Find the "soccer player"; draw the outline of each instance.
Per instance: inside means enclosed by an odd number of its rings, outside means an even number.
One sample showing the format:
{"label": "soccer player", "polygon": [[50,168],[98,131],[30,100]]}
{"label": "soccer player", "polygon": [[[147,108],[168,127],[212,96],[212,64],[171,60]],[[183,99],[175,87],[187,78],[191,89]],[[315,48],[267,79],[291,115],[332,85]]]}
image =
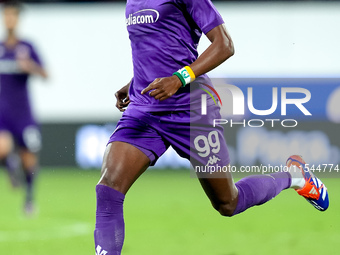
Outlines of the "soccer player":
{"label": "soccer player", "polygon": [[[154,0],[146,1],[128,0],[126,7],[126,23],[131,42],[134,72],[132,80],[116,93],[118,110],[125,111],[109,141],[104,157],[100,181],[96,187],[97,203],[95,238],[96,255],[120,255],[124,239],[123,203],[126,193],[139,176],[163,154],[169,146],[173,147],[180,156],[191,160],[192,166],[227,166],[230,162],[222,126],[213,127],[212,123],[213,119],[220,119],[219,107],[211,100],[207,102],[207,115],[201,115],[201,96],[202,90],[198,89],[212,85],[206,73],[218,66],[234,54],[233,43],[226,29],[222,18],[210,0]],[[253,206],[265,203],[287,188],[294,188],[319,210],[326,210],[328,206],[328,195],[325,186],[304,167],[304,162],[299,156],[292,156],[288,161],[288,166],[297,165],[298,171],[276,173],[259,177],[250,176],[234,183],[230,172],[217,172],[209,174],[210,178],[204,174],[198,173],[199,181],[215,209],[223,216],[234,216]],[[211,42],[210,46],[198,57],[197,46],[203,32]]]}
{"label": "soccer player", "polygon": [[18,23],[21,6],[19,2],[8,2],[3,5],[3,20],[7,35],[4,41],[0,43],[0,160],[5,161],[9,172],[15,171],[15,165],[10,157],[17,146],[22,166],[24,171],[26,188],[25,211],[28,215],[34,212],[33,190],[34,180],[38,166],[37,152],[41,149],[41,138],[38,126],[32,114],[27,87],[28,77],[32,74],[46,78],[47,74],[43,67],[39,57],[33,47],[29,42],[21,40],[16,34],[16,28]]}

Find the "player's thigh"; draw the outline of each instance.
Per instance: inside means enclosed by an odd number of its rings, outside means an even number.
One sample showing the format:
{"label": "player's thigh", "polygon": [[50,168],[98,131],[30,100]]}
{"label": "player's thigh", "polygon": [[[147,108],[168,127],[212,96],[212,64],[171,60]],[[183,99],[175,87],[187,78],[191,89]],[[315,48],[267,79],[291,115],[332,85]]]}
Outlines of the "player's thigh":
{"label": "player's thigh", "polygon": [[5,130],[0,130],[0,159],[2,159],[4,158],[13,150],[14,146],[13,138],[10,132]]}
{"label": "player's thigh", "polygon": [[236,206],[237,202],[238,191],[234,183],[232,175],[230,170],[229,163],[230,162],[228,150],[223,134],[223,130],[217,129],[211,131],[203,129],[199,136],[195,135],[192,148],[190,153],[191,163],[203,189],[214,207],[224,215],[228,215],[231,214]]}
{"label": "player's thigh", "polygon": [[202,117],[190,131],[191,143],[191,147],[190,158],[196,174],[206,194],[212,203],[214,207],[224,215],[228,215],[231,214],[236,206],[237,202],[238,191],[234,183],[232,175],[229,168],[230,160],[228,148],[224,135],[224,130],[222,126],[212,125],[213,120],[221,118],[219,113],[219,109],[213,106],[209,115]]}
{"label": "player's thigh", "polygon": [[[199,111],[190,111],[190,123],[178,128],[178,123],[175,123],[174,132],[169,131],[177,136],[172,136],[165,134],[170,143],[181,157],[189,158],[196,174],[205,192],[216,209],[222,208],[233,208],[237,201],[237,196],[238,192],[228,167],[230,161],[228,149],[224,135],[224,131],[222,126],[213,126],[213,119],[220,119],[219,108],[214,106],[209,106],[209,115],[201,115]],[[180,115],[186,113],[177,113],[178,117],[184,118]],[[177,116],[172,116],[171,121],[177,118]],[[172,128],[172,122],[168,126]],[[188,146],[182,146],[186,144]]]}
{"label": "player's thigh", "polygon": [[128,143],[115,141],[108,145],[105,152],[104,157],[102,168],[102,175],[99,183],[113,188],[125,194],[142,173],[146,170],[150,163],[150,159],[140,150],[134,146]]}

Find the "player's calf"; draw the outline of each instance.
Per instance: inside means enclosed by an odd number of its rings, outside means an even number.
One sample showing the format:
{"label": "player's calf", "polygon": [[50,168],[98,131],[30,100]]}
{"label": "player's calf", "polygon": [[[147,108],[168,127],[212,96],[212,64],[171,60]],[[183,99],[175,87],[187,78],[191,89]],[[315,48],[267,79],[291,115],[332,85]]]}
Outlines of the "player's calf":
{"label": "player's calf", "polygon": [[107,253],[116,255],[121,254],[122,246],[123,248],[125,230],[124,229],[123,206],[125,195],[109,187],[102,185],[97,185],[96,188],[97,201],[96,220],[96,227],[94,233],[95,244],[96,254],[105,254]]}

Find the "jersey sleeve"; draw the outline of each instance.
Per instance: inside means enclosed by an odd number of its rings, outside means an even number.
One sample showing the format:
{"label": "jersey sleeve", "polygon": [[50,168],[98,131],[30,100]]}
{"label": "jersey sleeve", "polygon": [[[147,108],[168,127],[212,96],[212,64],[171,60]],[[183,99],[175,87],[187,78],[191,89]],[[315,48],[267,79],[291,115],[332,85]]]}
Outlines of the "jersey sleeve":
{"label": "jersey sleeve", "polygon": [[30,55],[31,59],[35,61],[39,66],[43,67],[43,61],[42,63],[41,59],[33,45],[30,45],[31,50]]}
{"label": "jersey sleeve", "polygon": [[212,4],[211,0],[181,0],[183,4],[184,4],[186,9],[203,33],[206,34],[211,30],[219,25],[223,24],[224,22],[221,16],[214,5]]}

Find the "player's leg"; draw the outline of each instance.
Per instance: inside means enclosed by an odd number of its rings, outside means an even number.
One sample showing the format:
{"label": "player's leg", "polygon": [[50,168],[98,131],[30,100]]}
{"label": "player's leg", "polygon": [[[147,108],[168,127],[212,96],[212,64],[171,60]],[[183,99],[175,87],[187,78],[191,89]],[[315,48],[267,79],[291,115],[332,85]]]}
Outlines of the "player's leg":
{"label": "player's leg", "polygon": [[199,178],[201,184],[215,209],[220,212],[221,215],[226,216],[232,216],[242,212],[247,209],[253,206],[262,204],[270,200],[279,194],[283,190],[289,188],[291,181],[290,174],[286,172],[276,173],[270,175],[250,176],[244,178],[234,184],[232,177],[230,173],[213,173],[207,178]]}
{"label": "player's leg", "polygon": [[[200,128],[192,127],[191,134],[192,137],[190,154],[191,162],[198,170],[196,173],[204,190],[211,201],[213,207],[225,216],[233,216],[253,206],[262,204],[268,201],[280,193],[281,191],[290,187],[291,178],[289,174],[285,172],[281,173],[275,173],[270,175],[252,176],[246,177],[234,184],[232,176],[228,166],[230,162],[228,150],[223,133],[223,128],[216,126],[212,129],[208,126],[201,126]],[[198,171],[201,169],[209,170],[207,171]]]}
{"label": "player's leg", "polygon": [[38,170],[38,158],[37,154],[30,151],[26,148],[22,148],[20,151],[20,155],[22,166],[22,167],[24,174],[24,179],[26,186],[25,210],[25,213],[29,215],[30,214],[34,213],[34,185]]}
{"label": "player's leg", "polygon": [[[329,204],[328,199],[328,193],[324,184],[309,171],[301,157],[297,156],[290,157],[288,161],[288,171],[263,175],[256,175],[245,177],[234,184],[231,174],[228,167],[223,168],[228,162],[229,157],[225,139],[221,130],[217,129],[207,134],[202,130],[199,139],[195,138],[196,142],[193,146],[196,150],[191,150],[191,160],[194,165],[198,163],[201,166],[211,166],[210,171],[201,173],[197,172],[198,177],[204,190],[215,208],[224,216],[232,216],[240,213],[251,207],[265,203],[275,197],[282,191],[289,188],[293,188],[297,190],[299,194],[306,198],[316,209],[323,211],[327,209]],[[210,150],[212,153],[202,153]],[[208,149],[208,145],[213,149]],[[204,152],[203,148],[207,149]]]}
{"label": "player's leg", "polygon": [[36,123],[31,119],[25,123],[21,123],[16,125],[16,129],[14,133],[17,142],[20,149],[20,157],[22,165],[24,176],[24,180],[26,188],[26,196],[24,210],[27,215],[34,213],[34,192],[35,182],[37,177],[37,173],[39,169],[39,163],[38,152],[40,151],[42,143],[40,131]]}
{"label": "player's leg", "polygon": [[15,187],[19,186],[20,183],[17,174],[17,169],[19,164],[18,164],[16,155],[14,155],[14,145],[13,138],[10,132],[5,130],[1,130],[0,133],[0,162],[2,162],[5,166],[9,176],[12,186]]}
{"label": "player's leg", "polygon": [[323,211],[327,209],[329,205],[327,189],[324,184],[309,171],[301,157],[295,156],[290,157],[288,161],[288,171],[263,175],[255,175],[246,177],[242,179],[234,184],[227,166],[223,172],[223,167],[229,163],[229,157],[225,139],[224,140],[222,129],[217,128],[207,133],[203,127],[198,136],[193,132],[195,137],[191,154],[191,161],[194,165],[198,163],[201,166],[213,167],[207,172],[203,173],[197,172],[201,184],[213,205],[222,215],[231,216],[238,214],[253,206],[262,204],[270,200],[279,194],[283,190],[290,188],[296,189],[300,195],[304,197],[318,210]]}
{"label": "player's leg", "polygon": [[0,160],[4,160],[12,151],[14,147],[13,139],[12,138],[11,134],[7,131],[1,130],[0,133]]}
{"label": "player's leg", "polygon": [[319,211],[325,211],[329,206],[328,192],[326,186],[305,166],[306,164],[300,156],[290,156],[287,162],[288,171],[263,175],[248,176],[240,180],[234,185],[230,174],[226,173],[224,177],[222,173],[213,173],[210,178],[200,178],[201,184],[212,203],[215,209],[225,216],[232,216],[238,214],[251,207],[256,205],[260,205],[270,200],[279,194],[282,190],[290,188],[294,189]]}
{"label": "player's leg", "polygon": [[[191,111],[190,114],[185,112],[178,112],[173,114],[166,119],[163,116],[162,121],[167,123],[166,127],[159,131],[166,138],[180,156],[190,159],[193,166],[202,186],[215,209],[219,211],[222,215],[231,216],[239,213],[252,206],[261,204],[271,199],[284,189],[289,188],[291,179],[289,173],[280,173],[262,176],[253,176],[247,177],[234,184],[232,176],[226,167],[230,163],[228,150],[224,136],[222,126],[213,126],[212,124],[214,119],[220,119],[219,108],[215,106],[209,106],[208,115],[202,115],[197,111]],[[183,122],[184,118],[187,122]],[[190,122],[190,125],[186,124]]]}
{"label": "player's leg", "polygon": [[129,107],[124,113],[110,139],[104,157],[102,169],[102,176],[96,188],[97,194],[97,206],[96,219],[95,242],[97,254],[109,254],[116,255],[120,254],[123,245],[124,237],[123,203],[126,193],[138,177],[146,170],[149,165],[153,165],[156,161],[166,150],[168,146],[154,127],[160,125],[159,116],[154,116],[148,113],[142,112],[135,108]]}
{"label": "player's leg", "polygon": [[124,231],[123,204],[125,195],[131,186],[142,173],[146,170],[150,163],[149,157],[139,149],[132,145],[124,142],[115,141],[108,145],[104,156],[101,179],[96,187],[97,202],[96,221],[96,226],[94,234],[95,240],[96,254],[107,254],[117,255],[121,254],[121,250],[124,242]]}
{"label": "player's leg", "polygon": [[[229,155],[222,128],[217,128],[212,131],[207,131],[203,127],[198,136],[194,133],[194,140],[190,154],[191,162],[195,167],[197,176],[205,192],[209,198],[214,208],[224,216],[233,216],[253,206],[262,204],[268,201],[277,195],[283,190],[290,187],[291,178],[289,173],[285,172],[266,175],[249,176],[240,180],[235,184],[229,167]],[[204,147],[207,151],[202,151]]]}

